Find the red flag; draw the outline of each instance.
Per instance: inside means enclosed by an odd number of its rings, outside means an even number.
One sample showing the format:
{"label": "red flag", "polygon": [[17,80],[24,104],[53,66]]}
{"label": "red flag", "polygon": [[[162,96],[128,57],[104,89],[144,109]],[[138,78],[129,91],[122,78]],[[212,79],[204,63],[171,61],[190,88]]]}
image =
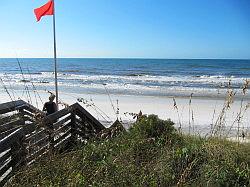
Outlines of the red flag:
{"label": "red flag", "polygon": [[49,0],[49,2],[42,6],[38,8],[34,9],[34,12],[36,16],[37,20],[37,22],[40,21],[41,17],[47,15],[53,15],[54,13],[54,4],[53,0]]}

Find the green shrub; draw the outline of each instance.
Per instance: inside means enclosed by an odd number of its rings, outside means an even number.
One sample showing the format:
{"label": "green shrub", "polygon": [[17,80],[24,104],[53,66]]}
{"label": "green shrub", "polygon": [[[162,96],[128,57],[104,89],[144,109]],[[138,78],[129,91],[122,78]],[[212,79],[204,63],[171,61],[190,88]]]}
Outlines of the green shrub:
{"label": "green shrub", "polygon": [[172,121],[168,120],[162,120],[157,117],[159,116],[154,115],[150,115],[147,117],[143,117],[134,124],[131,130],[132,131],[134,131],[144,137],[149,138],[159,138],[163,136],[164,135],[171,135],[175,133],[176,131],[174,127],[174,123]]}
{"label": "green shrub", "polygon": [[165,186],[246,186],[250,186],[250,148],[249,144],[241,145],[219,139],[206,139],[194,136],[183,135],[177,132],[174,127],[174,123],[169,120],[160,120],[155,114],[149,116],[140,118],[129,131],[122,132],[117,136],[111,139],[92,141],[74,151],[64,154],[53,155],[25,169],[14,177],[10,186]]}

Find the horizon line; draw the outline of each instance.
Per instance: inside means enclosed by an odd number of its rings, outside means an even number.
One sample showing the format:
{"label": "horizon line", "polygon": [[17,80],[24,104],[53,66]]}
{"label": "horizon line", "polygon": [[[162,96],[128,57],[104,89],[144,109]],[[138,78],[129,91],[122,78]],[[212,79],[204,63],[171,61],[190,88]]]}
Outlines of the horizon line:
{"label": "horizon line", "polygon": [[[153,60],[250,60],[250,58],[166,58],[148,57],[59,57],[56,59],[139,59],[146,60],[144,59]],[[55,59],[52,57],[19,57],[21,58],[13,57],[0,57],[0,59]]]}

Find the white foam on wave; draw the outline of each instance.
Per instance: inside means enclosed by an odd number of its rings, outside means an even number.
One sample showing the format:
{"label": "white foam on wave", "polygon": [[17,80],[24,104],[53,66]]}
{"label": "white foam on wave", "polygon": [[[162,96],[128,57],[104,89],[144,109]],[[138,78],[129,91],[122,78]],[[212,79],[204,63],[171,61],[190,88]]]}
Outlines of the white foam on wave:
{"label": "white foam on wave", "polygon": [[148,82],[146,81],[153,82],[157,82],[161,83],[168,82],[176,82],[205,83],[203,84],[210,83],[217,83],[217,84],[221,83],[225,83],[229,81],[230,80],[232,84],[241,84],[244,80],[248,79],[246,77],[242,78],[237,78],[232,76],[228,77],[224,76],[208,76],[206,75],[198,77],[192,76],[153,76],[149,75],[139,76],[129,76],[109,75],[86,75],[66,74],[59,74],[59,77],[62,76],[69,80],[87,80],[91,81],[100,80],[117,80],[125,82],[128,81],[137,81]]}
{"label": "white foam on wave", "polygon": [[[132,76],[110,75],[80,75],[76,74],[58,73],[58,78],[64,80],[70,80],[95,81],[116,81],[125,82],[129,81],[131,82],[136,81],[147,82],[157,82],[161,83],[168,82],[177,82],[198,83],[205,83],[203,84],[210,83],[218,84],[227,82],[230,80],[232,84],[239,84],[243,83],[244,80],[249,79],[249,77],[240,77],[242,78],[231,76],[229,77],[220,75],[216,76],[203,75],[201,76],[153,76],[149,75],[137,76]],[[21,80],[24,78],[28,80],[31,79],[34,81],[38,82],[38,80],[51,79],[55,78],[54,77],[54,73],[52,72],[41,72],[41,74],[23,74],[25,75],[19,74],[0,74],[0,76],[4,78],[2,79],[16,80],[16,82]]]}
{"label": "white foam on wave", "polygon": [[[95,89],[105,91],[104,84],[109,89],[118,92],[127,92],[127,91],[140,94],[141,93],[147,93],[164,95],[172,93],[180,93],[185,95],[185,93],[195,93],[199,95],[218,95],[218,85],[228,83],[229,80],[231,80],[232,85],[238,84],[238,89],[235,90],[240,93],[239,85],[241,85],[246,78],[231,77],[221,76],[210,76],[206,75],[194,77],[195,76],[152,76],[148,75],[138,76],[130,76],[108,75],[80,75],[76,74],[58,73],[58,82],[60,86],[67,87],[71,87],[76,89],[80,88],[87,89]],[[40,74],[0,74],[0,75],[4,82],[13,86],[17,85],[20,86],[26,84],[32,87],[31,82],[37,86],[54,86],[54,72],[43,72]],[[221,93],[225,94],[226,90],[222,88]],[[23,79],[30,81],[23,83],[22,81]],[[209,84],[214,86],[205,86]]]}

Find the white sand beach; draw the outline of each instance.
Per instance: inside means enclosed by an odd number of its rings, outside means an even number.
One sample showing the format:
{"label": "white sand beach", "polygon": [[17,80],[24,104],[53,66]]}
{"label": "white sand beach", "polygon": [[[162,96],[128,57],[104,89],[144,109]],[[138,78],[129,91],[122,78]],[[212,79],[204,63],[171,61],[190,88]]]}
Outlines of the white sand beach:
{"label": "white sand beach", "polygon": [[[110,94],[110,96],[102,94],[82,93],[76,93],[64,92],[60,90],[59,94],[61,101],[70,105],[77,102],[78,98],[83,98],[86,103],[80,102],[80,104],[99,120],[107,124],[111,123],[116,120],[117,117],[125,123],[134,121],[133,116],[128,113],[137,113],[141,110],[143,114],[156,114],[162,119],[170,119],[176,123],[176,127],[182,126],[182,130],[186,132],[191,131],[191,133],[205,135],[211,131],[211,124],[215,124],[218,117],[222,110],[224,103],[224,99],[200,97],[201,98],[193,97],[189,107],[189,102],[190,98],[186,97],[177,97],[175,98],[178,111],[174,106],[173,97],[151,96],[119,95]],[[246,106],[250,101],[248,100],[243,101],[242,108],[241,110],[241,100],[236,100],[226,112],[224,125],[228,131],[230,127],[234,137],[237,130],[238,124],[236,119],[239,112],[244,110]],[[250,110],[245,110],[238,127],[245,132],[249,131],[250,125]],[[31,91],[32,104],[42,110],[43,103],[38,98],[36,103],[35,95]],[[0,93],[1,103],[6,102],[11,100],[7,93],[3,89]],[[38,92],[43,102],[47,101],[49,94],[44,91],[39,91]],[[23,100],[25,100],[25,93],[22,91],[16,91],[16,96],[23,96]],[[119,110],[119,114],[116,114],[118,106]],[[60,105],[60,110],[65,106]],[[110,98],[113,103],[111,105]],[[193,115],[193,121],[192,118],[192,113]],[[191,129],[189,129],[190,125]]]}

